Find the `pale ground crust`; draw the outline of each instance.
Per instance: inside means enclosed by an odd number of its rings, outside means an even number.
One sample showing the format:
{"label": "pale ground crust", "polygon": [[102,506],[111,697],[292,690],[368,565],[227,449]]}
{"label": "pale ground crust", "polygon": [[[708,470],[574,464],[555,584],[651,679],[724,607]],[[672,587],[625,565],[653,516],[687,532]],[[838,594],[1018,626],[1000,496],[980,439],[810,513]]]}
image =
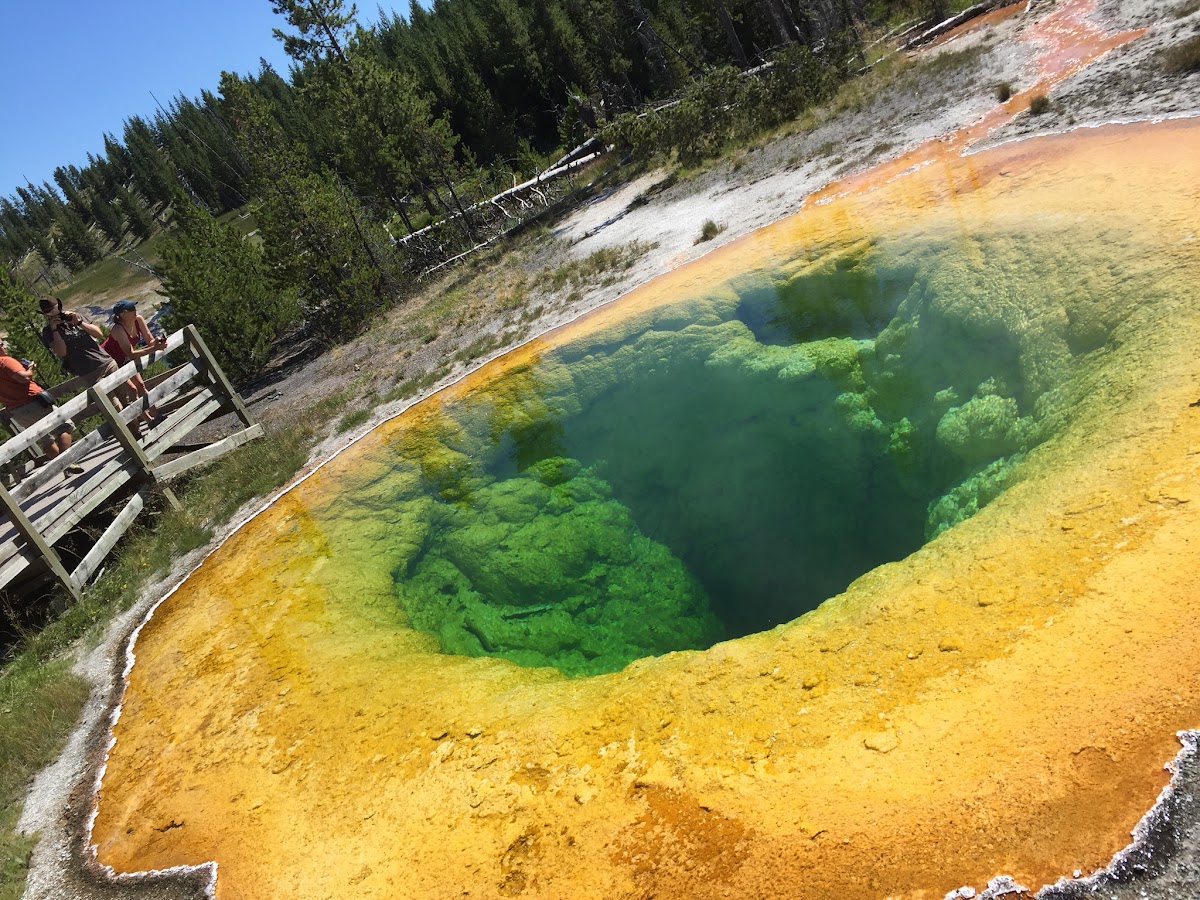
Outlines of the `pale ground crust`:
{"label": "pale ground crust", "polygon": [[[725,243],[795,210],[803,197],[829,179],[830,167],[813,162],[788,170],[785,161],[830,139],[845,144],[847,159],[864,158],[876,142],[881,127],[887,131],[895,152],[973,121],[993,104],[983,90],[939,102],[934,98],[885,97],[875,108],[822,126],[814,136],[791,138],[760,150],[739,171],[721,167],[634,210],[628,204],[657,179],[652,175],[572,215],[559,229],[577,241],[573,252],[583,256],[600,246],[644,239],[659,244],[625,280],[608,293],[592,292],[574,308],[556,312],[563,320],[606,301],[630,284],[674,268],[716,245],[692,246],[701,222],[710,218],[728,226],[716,243]],[[22,827],[42,831],[27,897],[194,896],[210,878],[202,872],[191,883],[109,884],[80,872],[75,863],[91,806],[94,760],[106,748],[108,712],[116,697],[128,636],[164,588],[161,584],[112,628],[109,639],[80,662],[79,669],[97,685],[92,701],[64,756],[38,779],[27,805]],[[1169,81],[1156,74],[1152,55],[1178,25],[1163,12],[1174,4],[1107,2],[1100,11],[1109,30],[1155,25],[1144,39],[1120,49],[1054,90],[1077,121],[1019,119],[993,139],[1023,135],[1033,126],[1066,127],[1122,119],[1170,116],[1196,112],[1197,78]],[[1195,582],[1196,555],[1181,552],[1189,535],[1198,533],[1193,498],[1173,496],[1172,516],[1138,540],[1138,551],[1125,554],[1106,576],[1121,585],[1138,578],[1154,584],[1156,599],[1176,591],[1184,597]],[[1152,897],[1193,896],[1195,881],[1195,816],[1186,807],[1193,790],[1181,790],[1158,807],[1159,816],[1176,816],[1180,823],[1164,838],[1160,827],[1150,866],[1178,879],[1160,883]],[[1030,53],[1010,39],[1026,22],[1019,17],[1004,23],[1006,37],[985,61],[995,79],[1027,84]],[[641,790],[659,798],[656,815],[671,818],[672,777],[659,773],[643,777]],[[1180,421],[1171,437],[1181,459],[1195,459],[1196,429]],[[1080,747],[1080,766],[1106,768],[1114,763],[1111,749]],[[1195,488],[1196,472],[1161,470],[1146,474],[1158,485],[1164,477]],[[1085,887],[1096,896],[1122,897],[1124,888],[1095,883]],[[693,823],[725,842],[731,837],[716,820]],[[179,579],[200,560],[199,552],[182,562],[165,585]],[[1169,658],[1172,634],[1150,634],[1138,637],[1160,645]],[[1046,665],[1070,665],[1070,660],[1055,660],[1058,642],[1046,639]],[[730,658],[762,651],[752,642],[729,649]],[[1174,571],[1160,571],[1156,545],[1176,563]],[[889,740],[863,736],[868,758]],[[1196,778],[1192,767],[1183,766],[1179,777],[1194,789]],[[1111,94],[1108,82],[1121,72],[1122,95]],[[761,847],[747,847],[749,857],[771,852],[766,840]],[[1064,621],[1057,628],[1088,628],[1083,621]],[[1012,730],[1014,742],[1022,739],[1017,724],[996,723]],[[1171,739],[1161,741],[1164,761],[1171,756]],[[1136,852],[1120,862],[1126,866],[1139,864]],[[936,721],[937,698],[930,698],[930,714]],[[1056,896],[1077,896],[1066,886]],[[1165,450],[1154,454],[1160,462],[1171,455]],[[1185,666],[1180,680],[1195,679]],[[770,858],[753,860],[769,870]]]}

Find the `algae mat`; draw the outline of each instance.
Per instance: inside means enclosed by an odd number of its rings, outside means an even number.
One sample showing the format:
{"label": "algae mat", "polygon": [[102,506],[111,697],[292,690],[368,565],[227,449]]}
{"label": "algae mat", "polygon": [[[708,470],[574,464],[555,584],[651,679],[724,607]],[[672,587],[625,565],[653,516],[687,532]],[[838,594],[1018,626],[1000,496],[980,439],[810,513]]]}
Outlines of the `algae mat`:
{"label": "algae mat", "polygon": [[[1105,864],[1160,793],[1179,730],[1200,725],[1200,547],[1200,372],[1195,336],[1200,325],[1200,125],[1185,121],[1045,137],[938,164],[805,210],[491,365],[357,443],[244,527],[159,607],[140,633],[91,832],[99,863],[123,874],[217,861],[216,897],[934,897],[1006,872],[1030,888]],[[865,372],[933,318],[1011,345],[1029,397],[1007,394],[1039,437],[1022,443],[1003,492],[984,507],[903,559],[874,569],[797,621],[709,648],[639,659],[617,672],[578,678],[497,658],[444,655],[435,636],[406,627],[394,571],[373,564],[382,532],[397,535],[389,552],[412,555],[413,505],[375,503],[371,486],[387,484],[399,447],[426,460],[425,476],[457,491],[455,450],[469,398],[559,352],[692,325],[672,321],[681,299],[703,315],[746,292],[742,272],[760,272],[781,290],[822,260],[869,251],[898,258],[933,235],[942,247],[938,269],[920,274],[882,333],[852,340]],[[896,430],[884,381],[842,403],[847,419]],[[790,362],[741,336],[739,366],[782,374]],[[993,416],[967,435],[1004,457]],[[1048,252],[1027,267],[1017,249]],[[957,405],[1001,395],[994,385]],[[371,507],[393,508],[383,528]]]}

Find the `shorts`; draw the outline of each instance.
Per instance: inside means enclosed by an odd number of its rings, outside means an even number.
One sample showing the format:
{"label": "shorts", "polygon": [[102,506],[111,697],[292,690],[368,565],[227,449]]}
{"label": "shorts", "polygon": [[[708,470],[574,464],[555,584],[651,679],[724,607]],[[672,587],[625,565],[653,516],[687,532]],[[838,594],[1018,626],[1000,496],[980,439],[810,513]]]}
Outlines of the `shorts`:
{"label": "shorts", "polygon": [[100,365],[95,369],[82,377],[89,387],[95,385],[98,381],[107,376],[116,372],[119,367],[114,359],[109,358],[106,362]]}
{"label": "shorts", "polygon": [[[109,358],[107,361],[86,375],[82,376],[89,387],[93,386],[101,379],[116,372],[120,368],[114,359]],[[129,385],[127,381],[110,391],[110,397],[115,407],[119,410],[136,398],[136,393]]]}
{"label": "shorts", "polygon": [[[55,407],[49,407],[37,399],[9,411],[11,418],[23,431],[35,425],[41,420],[54,411]],[[57,433],[46,435],[42,440],[49,441],[56,439],[58,435],[73,428],[74,424],[69,418],[60,427]]]}

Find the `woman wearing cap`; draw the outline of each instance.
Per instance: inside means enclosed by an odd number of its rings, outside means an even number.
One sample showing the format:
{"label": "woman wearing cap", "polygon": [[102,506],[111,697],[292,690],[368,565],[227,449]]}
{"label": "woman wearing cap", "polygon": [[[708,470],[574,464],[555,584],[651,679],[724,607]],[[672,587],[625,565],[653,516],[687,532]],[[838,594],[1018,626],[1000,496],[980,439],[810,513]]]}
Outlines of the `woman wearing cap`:
{"label": "woman wearing cap", "polygon": [[[136,310],[136,305],[132,300],[122,299],[115,304],[113,310],[113,327],[101,346],[120,366],[129,360],[139,358],[166,349],[166,338],[158,338],[152,335],[144,319]],[[148,391],[140,374],[135,374],[127,382],[139,398],[147,397]],[[157,412],[153,406],[147,405],[141,415],[148,424],[157,418]]]}

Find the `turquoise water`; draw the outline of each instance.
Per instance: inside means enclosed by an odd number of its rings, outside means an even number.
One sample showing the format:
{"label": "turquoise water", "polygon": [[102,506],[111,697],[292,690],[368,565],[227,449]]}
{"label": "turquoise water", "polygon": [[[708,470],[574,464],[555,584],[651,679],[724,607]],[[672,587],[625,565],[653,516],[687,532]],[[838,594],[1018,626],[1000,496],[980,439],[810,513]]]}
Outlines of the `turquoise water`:
{"label": "turquoise water", "polygon": [[[703,646],[784,623],[815,607],[876,565],[903,557],[998,493],[1015,462],[1037,436],[1021,371],[1019,341],[997,326],[972,329],[955,317],[937,316],[928,249],[923,264],[852,247],[818,259],[796,278],[748,277],[722,295],[686,301],[551,352],[452,410],[421,480],[438,498],[419,551],[394,572],[398,601],[412,624],[437,635],[448,652],[497,655],[575,673],[611,670],[643,655]],[[457,454],[457,465],[443,465],[446,451]]]}
{"label": "turquoise water", "polygon": [[446,653],[496,656],[579,675],[615,670],[642,656],[702,647],[788,622],[841,591],[872,567],[901,558],[990,502],[1018,475],[1024,454],[1060,425],[1073,401],[1064,388],[1077,361],[1102,351],[1116,323],[1095,316],[1092,289],[1116,290],[1124,275],[1094,275],[1100,261],[1070,247],[1070,233],[1060,227],[1053,235],[937,236],[806,250],[780,271],[747,275],[708,296],[682,299],[563,344],[403,429],[387,441],[386,478],[346,491],[331,518],[352,513],[360,542],[365,507],[382,522],[376,559],[391,572],[398,612],[408,624],[436,636]]}

